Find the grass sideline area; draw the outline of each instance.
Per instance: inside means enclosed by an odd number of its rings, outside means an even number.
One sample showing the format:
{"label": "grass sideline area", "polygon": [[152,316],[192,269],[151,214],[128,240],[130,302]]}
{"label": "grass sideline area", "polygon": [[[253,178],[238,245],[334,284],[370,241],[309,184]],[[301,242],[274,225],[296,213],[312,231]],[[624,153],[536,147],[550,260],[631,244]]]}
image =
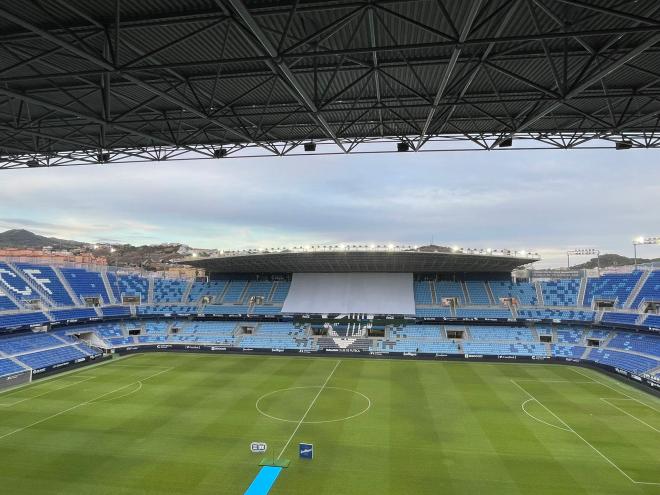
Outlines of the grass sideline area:
{"label": "grass sideline area", "polygon": [[[259,471],[264,455],[250,453],[250,442],[267,442],[269,457],[292,459],[273,486],[270,494],[477,494],[660,494],[660,399],[595,371],[558,365],[434,362],[430,361],[181,354],[144,354],[77,371],[0,394],[0,485],[3,494],[243,494]],[[314,443],[314,460],[298,459],[298,442]]]}

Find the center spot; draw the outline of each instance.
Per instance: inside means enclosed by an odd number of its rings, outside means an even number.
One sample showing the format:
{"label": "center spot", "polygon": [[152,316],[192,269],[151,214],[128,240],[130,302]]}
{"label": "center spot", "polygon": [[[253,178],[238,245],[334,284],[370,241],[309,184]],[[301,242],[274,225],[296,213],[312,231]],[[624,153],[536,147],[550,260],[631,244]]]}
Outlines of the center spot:
{"label": "center spot", "polygon": [[[319,395],[322,386],[302,386],[276,390],[263,395],[257,400],[255,405],[258,412],[271,419],[287,422],[298,423],[313,402],[313,405],[302,424],[314,424],[341,421],[351,419],[366,413],[371,406],[371,400],[365,395],[356,391],[339,387],[325,386]],[[315,402],[314,399],[318,395]]]}

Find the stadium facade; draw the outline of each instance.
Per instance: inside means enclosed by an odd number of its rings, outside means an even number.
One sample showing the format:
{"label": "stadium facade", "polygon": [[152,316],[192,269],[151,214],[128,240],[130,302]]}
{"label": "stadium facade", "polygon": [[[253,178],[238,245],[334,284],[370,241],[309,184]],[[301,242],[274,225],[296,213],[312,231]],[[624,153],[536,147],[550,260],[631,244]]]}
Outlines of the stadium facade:
{"label": "stadium facade", "polygon": [[170,351],[287,354],[322,354],[410,359],[506,360],[569,363],[593,366],[625,376],[654,389],[660,389],[660,270],[645,266],[625,272],[536,281],[512,278],[511,270],[537,260],[534,256],[513,253],[471,252],[420,252],[405,250],[369,248],[332,252],[324,251],[232,253],[215,258],[190,261],[208,270],[208,276],[194,280],[166,279],[104,267],[53,266],[13,260],[0,262],[0,386],[6,386],[119,353]]}

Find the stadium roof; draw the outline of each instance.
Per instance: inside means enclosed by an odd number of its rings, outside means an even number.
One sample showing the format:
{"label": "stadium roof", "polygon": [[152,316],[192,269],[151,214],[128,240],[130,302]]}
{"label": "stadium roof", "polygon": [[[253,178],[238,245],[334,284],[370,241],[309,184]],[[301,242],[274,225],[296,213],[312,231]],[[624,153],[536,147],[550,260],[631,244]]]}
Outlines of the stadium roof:
{"label": "stadium roof", "polygon": [[205,269],[209,273],[327,273],[350,272],[414,273],[493,272],[510,273],[516,268],[539,260],[531,255],[476,252],[444,252],[381,250],[357,250],[294,252],[296,251],[252,253],[239,252],[213,258],[184,260],[182,263]]}
{"label": "stadium roof", "polygon": [[51,0],[6,0],[0,6],[0,168],[50,166],[107,162],[298,154],[304,143],[315,143],[317,153],[363,152],[402,149],[425,151],[444,149],[494,149],[512,144],[516,147],[570,148],[618,143],[620,147],[657,147],[660,110],[660,3],[656,0],[267,0]]}

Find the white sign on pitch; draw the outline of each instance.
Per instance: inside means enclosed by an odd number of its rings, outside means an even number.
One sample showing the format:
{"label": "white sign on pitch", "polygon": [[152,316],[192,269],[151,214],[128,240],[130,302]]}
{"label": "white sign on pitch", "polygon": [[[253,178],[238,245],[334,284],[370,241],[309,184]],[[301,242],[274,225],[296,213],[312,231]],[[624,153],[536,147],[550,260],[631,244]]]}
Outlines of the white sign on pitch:
{"label": "white sign on pitch", "polygon": [[267,449],[267,444],[263,442],[252,442],[250,445],[250,449],[252,453],[265,453]]}

